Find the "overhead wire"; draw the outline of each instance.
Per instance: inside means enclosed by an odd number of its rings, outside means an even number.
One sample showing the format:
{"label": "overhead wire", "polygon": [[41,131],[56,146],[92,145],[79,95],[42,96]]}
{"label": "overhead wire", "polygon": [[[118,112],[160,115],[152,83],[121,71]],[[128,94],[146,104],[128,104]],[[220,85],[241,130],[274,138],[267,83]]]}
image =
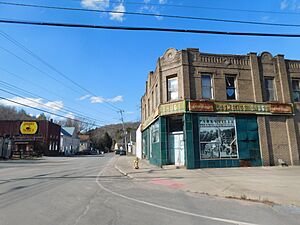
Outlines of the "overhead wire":
{"label": "overhead wire", "polygon": [[167,32],[186,33],[205,34],[224,35],[241,36],[245,36],[268,37],[278,37],[295,38],[299,38],[300,34],[275,33],[252,32],[244,32],[222,31],[210,30],[188,29],[169,28],[149,27],[140,27],[118,26],[111,26],[99,25],[85,24],[63,23],[48,22],[34,21],[14,20],[8,19],[0,19],[0,23],[28,25],[42,26],[61,27],[79,28],[98,29],[105,29],[116,30],[139,31],[144,31]]}
{"label": "overhead wire", "polygon": [[38,71],[43,74],[47,76],[48,77],[49,77],[62,85],[69,88],[71,90],[75,92],[76,93],[81,95],[83,93],[78,92],[75,88],[74,90],[73,88],[66,85],[60,80],[59,80],[55,77],[48,73],[49,72],[44,71],[38,67],[27,61],[13,52],[9,50],[8,49],[1,46],[0,45],[0,49],[1,49],[11,55],[15,57],[24,63]]}
{"label": "overhead wire", "polygon": [[[102,0],[102,2],[112,3],[116,4],[120,4],[121,3],[125,5],[134,5],[153,6],[157,6],[161,8],[164,7],[186,8],[195,9],[217,10],[226,11],[240,12],[259,13],[277,14],[290,15],[300,15],[298,12],[286,12],[278,11],[262,10],[242,9],[234,8],[214,7],[204,6],[194,5],[176,4],[164,3],[164,4],[148,2],[144,2],[124,1],[118,1],[106,0]],[[66,1],[80,2],[83,0],[67,0]]]}
{"label": "overhead wire", "polygon": [[97,124],[84,121],[82,121],[78,119],[74,119],[63,115],[46,110],[39,108],[35,107],[22,103],[16,101],[3,97],[0,96],[0,99],[13,103],[19,105],[29,108],[46,113],[56,116],[72,120],[72,121],[76,121],[82,123],[94,126],[102,126],[98,124]]}
{"label": "overhead wire", "polygon": [[[31,81],[15,73],[13,73],[4,68],[0,66],[0,70],[4,71],[4,72],[8,73],[8,74],[18,78],[19,79],[36,87],[45,91],[45,90],[50,93],[51,93],[56,96],[60,98],[64,98],[64,97],[51,90],[46,88],[47,87],[42,87],[34,82]],[[109,114],[95,110],[94,108],[88,108],[98,114],[101,113],[99,114],[110,116]],[[78,111],[79,112],[78,110],[73,109],[74,111]]]}
{"label": "overhead wire", "polygon": [[[97,97],[95,93],[92,92],[86,88],[74,81],[66,75],[52,65],[46,61],[22,44],[9,35],[3,31],[0,31],[0,35],[2,36],[16,45],[25,51],[25,52],[41,62],[67,80],[84,91],[90,94],[95,97]],[[105,100],[102,101],[112,108],[115,108],[112,110],[120,110],[120,109],[112,104]],[[79,92],[77,91],[76,91],[77,93]],[[72,87],[71,89],[73,90]]]}
{"label": "overhead wire", "polygon": [[[300,24],[282,23],[258,22],[256,21],[234,20],[232,19],[220,19],[216,18],[198,17],[191,16],[173,15],[167,14],[151,13],[131,12],[125,11],[127,12],[112,10],[90,9],[79,8],[63,7],[53,6],[39,5],[33,4],[17,3],[1,2],[0,0],[0,4],[23,7],[28,7],[58,10],[74,11],[93,12],[109,13],[120,14],[130,15],[141,16],[145,16],[160,17],[164,18],[183,19],[196,20],[207,21],[216,22],[233,23],[244,24],[257,25],[272,26],[293,27],[300,27]],[[78,84],[73,83],[76,85]]]}
{"label": "overhead wire", "polygon": [[[13,89],[16,91],[20,91],[27,94],[31,95],[32,97],[36,97],[42,99],[44,99],[55,104],[55,101],[49,99],[33,93],[16,86],[13,85],[3,81],[0,81],[0,85],[4,86],[4,87]],[[104,121],[90,117],[79,112],[66,106],[63,106],[63,109],[59,109],[59,111],[63,111],[67,113],[71,113],[75,116],[80,117],[83,119],[88,119],[92,121],[97,121],[101,123],[104,123]],[[10,94],[14,94],[19,97],[29,99],[24,96],[21,96],[14,93],[10,93]],[[49,108],[50,107],[44,104],[43,104],[44,106]],[[61,106],[57,105],[55,106],[59,107]]]}

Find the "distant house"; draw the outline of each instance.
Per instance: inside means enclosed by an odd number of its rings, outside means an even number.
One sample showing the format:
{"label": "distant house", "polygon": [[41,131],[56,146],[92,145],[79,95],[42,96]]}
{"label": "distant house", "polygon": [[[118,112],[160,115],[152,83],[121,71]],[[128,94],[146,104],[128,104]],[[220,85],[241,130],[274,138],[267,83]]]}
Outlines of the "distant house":
{"label": "distant house", "polygon": [[91,148],[91,143],[90,136],[86,134],[79,134],[78,136],[80,140],[80,142],[79,151],[88,150],[92,149]]}
{"label": "distant house", "polygon": [[61,130],[61,137],[60,144],[61,148],[60,149],[60,153],[63,155],[71,155],[76,154],[79,150],[80,141],[76,132],[75,127],[62,127]]}

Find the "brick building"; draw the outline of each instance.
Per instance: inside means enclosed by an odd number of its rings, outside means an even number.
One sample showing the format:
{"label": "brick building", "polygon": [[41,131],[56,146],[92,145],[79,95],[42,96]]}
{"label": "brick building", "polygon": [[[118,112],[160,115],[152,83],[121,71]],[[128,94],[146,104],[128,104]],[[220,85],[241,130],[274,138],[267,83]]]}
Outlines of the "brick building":
{"label": "brick building", "polygon": [[150,163],[158,165],[173,164],[190,168],[276,165],[282,160],[290,165],[299,165],[299,153],[300,141],[299,137],[300,127],[300,61],[285,59],[283,55],[277,55],[273,57],[270,53],[264,52],[259,55],[252,53],[245,55],[229,55],[201,53],[198,49],[190,48],[178,51],[171,47],[158,59],[155,71],[148,74],[145,93],[141,100],[142,115],[142,146],[143,156],[149,159]]}
{"label": "brick building", "polygon": [[28,156],[37,155],[55,156],[59,154],[60,144],[60,137],[61,127],[53,122],[45,120],[34,120],[26,121],[6,120],[2,120],[0,123],[0,137],[6,138],[12,140],[12,156],[19,158]]}

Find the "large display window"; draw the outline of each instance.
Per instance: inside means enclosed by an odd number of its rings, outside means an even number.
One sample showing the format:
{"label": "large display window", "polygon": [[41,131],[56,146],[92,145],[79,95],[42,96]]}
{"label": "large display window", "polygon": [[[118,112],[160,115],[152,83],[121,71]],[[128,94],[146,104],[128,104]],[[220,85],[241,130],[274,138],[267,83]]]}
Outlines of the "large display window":
{"label": "large display window", "polygon": [[198,122],[199,120],[200,154],[200,159],[204,160],[207,159],[219,159],[238,158],[238,153],[236,137],[236,125],[234,117],[224,116],[214,116],[216,117],[208,116],[200,116]]}

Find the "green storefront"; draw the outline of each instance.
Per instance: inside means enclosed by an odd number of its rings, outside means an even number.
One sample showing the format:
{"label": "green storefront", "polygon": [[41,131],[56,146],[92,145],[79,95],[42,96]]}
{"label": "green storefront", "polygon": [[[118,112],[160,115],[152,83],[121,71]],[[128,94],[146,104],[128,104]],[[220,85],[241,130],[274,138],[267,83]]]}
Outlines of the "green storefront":
{"label": "green storefront", "polygon": [[289,112],[290,105],[277,105],[250,103],[237,103],[195,102],[179,101],[181,102],[170,103],[160,106],[158,114],[150,121],[148,126],[144,126],[142,137],[143,155],[153,164],[158,166],[172,164],[179,166],[184,166],[188,169],[201,168],[217,168],[228,167],[251,166],[261,166],[262,162],[260,149],[257,116],[269,115],[279,110],[282,113]]}

